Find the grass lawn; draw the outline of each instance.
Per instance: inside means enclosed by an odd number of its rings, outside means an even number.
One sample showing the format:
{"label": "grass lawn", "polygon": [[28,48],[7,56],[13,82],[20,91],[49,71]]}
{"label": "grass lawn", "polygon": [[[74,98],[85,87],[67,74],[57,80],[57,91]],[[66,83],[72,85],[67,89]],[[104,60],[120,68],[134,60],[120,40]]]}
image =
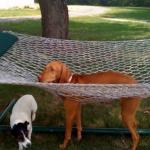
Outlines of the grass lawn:
{"label": "grass lawn", "polygon": [[[86,40],[118,40],[135,39],[139,39],[150,38],[150,22],[149,24],[150,17],[149,12],[150,8],[119,8],[113,7],[110,11],[105,14],[91,17],[82,17],[70,18],[69,39]],[[21,94],[32,94],[36,99],[38,103],[39,107],[36,120],[33,124],[40,125],[64,126],[64,113],[63,104],[61,101],[57,101],[51,94],[39,89],[31,87],[10,86],[6,85],[0,85],[0,110],[2,110],[10,100],[16,97]],[[119,102],[116,101],[110,105],[96,105],[88,104],[83,107],[83,112],[82,116],[83,120],[83,127],[123,127],[123,126],[120,120],[119,110]],[[117,135],[113,136],[109,135],[83,135],[83,139],[81,143],[77,143],[75,134],[67,150],[128,150],[131,143],[130,136],[122,135]],[[55,150],[59,149],[58,146],[63,140],[63,134],[46,134],[34,133],[33,138],[31,150],[45,150],[50,149]],[[25,33],[33,35],[41,35],[41,25],[40,21],[24,21],[17,23],[0,23],[0,29],[4,28],[10,30],[22,33]],[[138,128],[150,128],[150,104],[148,99],[142,101],[141,106],[137,113],[138,123]],[[5,133],[0,133],[0,150],[15,150],[17,146],[12,136],[10,136],[9,131]],[[150,150],[150,137],[146,136],[141,137],[141,141],[139,145],[138,150]],[[4,122],[8,124],[9,115]],[[15,11],[19,10],[14,10],[10,13],[17,15]],[[7,16],[9,16],[9,11],[7,11]],[[36,15],[40,12],[35,12]],[[5,14],[6,17],[6,11]]]}
{"label": "grass lawn", "polygon": [[126,19],[141,20],[145,21],[150,22],[150,18],[149,15],[146,15],[149,13],[150,9],[148,8],[133,7],[129,7],[117,8],[115,7],[110,10],[110,11],[103,15],[103,17],[114,18]]}
{"label": "grass lawn", "polygon": [[[69,35],[69,39],[84,40],[120,40],[135,39],[139,39],[150,38],[150,14],[149,16],[150,9],[148,8],[137,8],[127,7],[123,8],[113,7],[109,11],[104,14],[99,15],[90,17],[80,17],[70,18]],[[0,23],[0,29],[10,30],[22,33],[25,33],[35,35],[41,35],[41,22],[39,21],[31,21],[27,20],[29,21],[25,21],[17,23]],[[19,11],[17,10],[12,11],[12,13],[10,10],[10,14],[5,15],[8,16],[11,14],[15,13],[16,16],[18,14],[14,11]],[[31,12],[25,9],[24,10],[27,13],[23,13],[25,14]],[[34,15],[36,10],[32,10]],[[37,12],[38,16],[39,12]],[[7,13],[9,13],[8,10]]]}
{"label": "grass lawn", "polygon": [[2,10],[4,9],[0,9],[0,17],[5,17],[20,16],[35,16],[40,15],[40,10],[38,9],[33,9],[27,8],[21,9],[17,8],[19,9],[15,8],[17,9],[13,8],[8,10],[6,9]]}
{"label": "grass lawn", "polygon": [[[64,124],[64,112],[63,105],[62,101],[56,101],[54,97],[53,98],[51,94],[39,89],[31,87],[24,87],[16,86],[0,85],[0,110],[2,110],[11,99],[16,98],[21,94],[32,94],[36,99],[38,103],[39,108],[38,109],[36,121],[35,120],[34,125],[63,126]],[[102,104],[98,105],[90,104],[83,106],[83,111],[82,115],[83,121],[83,127],[107,127],[105,128],[115,127],[122,128],[123,126],[120,120],[119,110],[119,101],[114,101],[114,103],[107,105]],[[84,134],[82,142],[78,143],[76,139],[76,135],[73,134],[72,140],[69,146],[68,145],[68,150],[99,150],[100,146],[102,150],[106,150],[104,149],[113,150],[120,150],[129,149],[129,145],[131,144],[131,140],[129,135],[104,135]],[[63,133],[52,134],[38,133],[34,133],[33,138],[31,150],[43,150],[50,149],[55,150],[59,149],[58,146],[63,140]],[[140,108],[137,113],[138,123],[139,128],[150,128],[150,118],[149,120],[150,115],[149,111],[150,105],[149,100],[143,100]],[[2,132],[0,138],[0,150],[15,150],[17,145],[12,137],[9,132]],[[138,150],[149,150],[150,137],[146,136],[142,136],[141,141],[139,145]],[[4,124],[8,124],[9,114],[3,123]],[[8,93],[9,90],[9,95]]]}

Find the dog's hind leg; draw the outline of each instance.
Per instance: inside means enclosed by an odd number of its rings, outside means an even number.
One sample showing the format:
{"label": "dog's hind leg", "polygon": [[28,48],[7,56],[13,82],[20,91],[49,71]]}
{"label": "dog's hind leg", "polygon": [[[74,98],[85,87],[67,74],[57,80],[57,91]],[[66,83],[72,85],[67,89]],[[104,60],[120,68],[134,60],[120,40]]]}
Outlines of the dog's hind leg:
{"label": "dog's hind leg", "polygon": [[136,118],[135,120],[136,111],[140,103],[140,100],[137,98],[127,98],[125,99],[126,98],[122,99],[121,104],[121,110],[122,120],[126,126],[129,130],[131,134],[133,143],[131,150],[136,150],[137,146],[139,142],[139,135],[136,130],[137,125],[136,124]]}
{"label": "dog's hind leg", "polygon": [[82,133],[81,135],[82,129],[81,116],[81,104],[79,103],[76,115],[76,119],[77,131],[77,139],[79,142],[82,138]]}

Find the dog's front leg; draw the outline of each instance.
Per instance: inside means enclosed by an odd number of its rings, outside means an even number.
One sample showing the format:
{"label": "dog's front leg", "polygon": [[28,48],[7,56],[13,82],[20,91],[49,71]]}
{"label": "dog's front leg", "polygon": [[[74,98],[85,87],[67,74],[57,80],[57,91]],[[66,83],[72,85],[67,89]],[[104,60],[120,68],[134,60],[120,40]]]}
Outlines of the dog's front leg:
{"label": "dog's front leg", "polygon": [[65,136],[63,144],[59,144],[61,145],[59,146],[61,149],[65,149],[66,148],[68,144],[71,139],[72,126],[73,118],[69,118],[67,117],[66,121],[65,132]]}
{"label": "dog's front leg", "polygon": [[67,100],[69,99],[65,100],[64,100],[65,116],[66,123],[65,126],[65,136],[63,144],[62,143],[59,147],[62,149],[65,149],[67,146],[71,138],[72,129],[72,125],[76,115],[77,111],[78,102],[71,100]]}
{"label": "dog's front leg", "polygon": [[32,130],[32,124],[29,130],[28,136],[29,140],[31,140]]}
{"label": "dog's front leg", "polygon": [[20,142],[19,144],[18,142],[19,150],[23,150],[23,146]]}

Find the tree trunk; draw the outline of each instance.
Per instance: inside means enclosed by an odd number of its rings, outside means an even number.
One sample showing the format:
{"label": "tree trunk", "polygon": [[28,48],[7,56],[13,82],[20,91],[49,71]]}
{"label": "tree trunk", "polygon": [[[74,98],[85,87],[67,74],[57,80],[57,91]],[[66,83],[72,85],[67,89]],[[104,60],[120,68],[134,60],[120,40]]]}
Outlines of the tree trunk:
{"label": "tree trunk", "polygon": [[55,38],[67,39],[68,37],[68,25],[69,21],[68,12],[68,8],[66,3],[65,1],[67,0],[39,0],[40,10],[41,8],[42,22],[42,36],[46,37]]}

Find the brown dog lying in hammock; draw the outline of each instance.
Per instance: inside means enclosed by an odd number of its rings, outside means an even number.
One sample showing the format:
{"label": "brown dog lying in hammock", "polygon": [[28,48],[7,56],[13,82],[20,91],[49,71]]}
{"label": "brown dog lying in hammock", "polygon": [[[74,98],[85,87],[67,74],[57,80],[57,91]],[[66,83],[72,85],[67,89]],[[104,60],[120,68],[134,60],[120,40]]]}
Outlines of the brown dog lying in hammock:
{"label": "brown dog lying in hammock", "polygon": [[[94,73],[92,74],[81,75],[77,74],[73,74],[70,70],[66,65],[59,61],[53,61],[46,65],[46,66],[44,70],[39,76],[38,78],[40,82],[49,83],[69,83],[90,84],[134,84],[138,82],[132,77],[123,73],[111,71]],[[73,101],[66,97],[65,99],[64,97],[65,118],[66,119],[65,136],[63,144],[60,145],[60,148],[66,148],[67,145],[71,138],[72,126],[72,125],[75,120],[77,127],[77,140],[81,140],[82,136],[81,133],[82,129],[81,122],[81,105],[79,101]],[[135,114],[140,102],[140,99],[136,97],[132,97],[130,98],[122,98],[121,101],[121,114],[123,123],[124,123],[129,130],[132,136],[133,143],[132,148],[132,150],[135,150],[139,141],[139,136],[137,132],[136,131],[136,123]]]}

